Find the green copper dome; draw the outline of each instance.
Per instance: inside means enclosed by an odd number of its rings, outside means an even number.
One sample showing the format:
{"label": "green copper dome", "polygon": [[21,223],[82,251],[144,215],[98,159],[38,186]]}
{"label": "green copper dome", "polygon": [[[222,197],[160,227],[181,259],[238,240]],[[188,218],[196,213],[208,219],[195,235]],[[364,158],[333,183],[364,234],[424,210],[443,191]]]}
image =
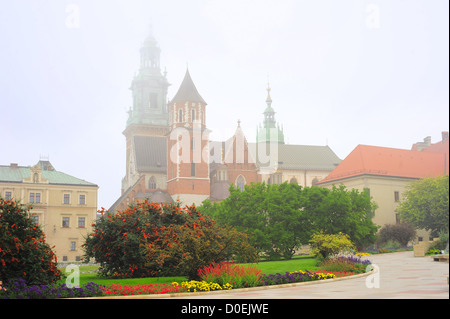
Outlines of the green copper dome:
{"label": "green copper dome", "polygon": [[272,142],[284,144],[284,137],[283,128],[280,128],[279,124],[275,121],[275,112],[272,106],[272,100],[270,94],[271,90],[269,86],[267,90],[268,91],[268,95],[266,100],[267,106],[264,112],[264,118],[263,125],[260,125],[257,129],[257,143]]}

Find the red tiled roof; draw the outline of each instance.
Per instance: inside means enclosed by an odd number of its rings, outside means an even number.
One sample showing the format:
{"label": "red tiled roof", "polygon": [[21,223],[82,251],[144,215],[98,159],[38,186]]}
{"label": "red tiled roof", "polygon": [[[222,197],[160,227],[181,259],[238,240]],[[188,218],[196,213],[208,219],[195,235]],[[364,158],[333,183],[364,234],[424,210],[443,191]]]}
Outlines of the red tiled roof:
{"label": "red tiled roof", "polygon": [[374,175],[413,178],[418,178],[433,177],[441,175],[448,174],[448,160],[446,155],[442,153],[426,152],[420,152],[416,151],[364,145],[358,145],[327,177],[319,182],[319,184],[323,183],[361,175]]}
{"label": "red tiled roof", "polygon": [[422,150],[425,152],[444,153],[449,153],[449,140],[448,138],[444,140],[436,143],[434,144],[432,144],[424,149]]}

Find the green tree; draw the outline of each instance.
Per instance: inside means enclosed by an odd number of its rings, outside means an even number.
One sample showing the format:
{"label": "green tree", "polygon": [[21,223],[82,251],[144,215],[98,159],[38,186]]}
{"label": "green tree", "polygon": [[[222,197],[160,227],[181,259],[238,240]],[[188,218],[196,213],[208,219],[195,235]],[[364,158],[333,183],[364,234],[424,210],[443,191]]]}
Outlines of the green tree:
{"label": "green tree", "polygon": [[412,182],[406,188],[404,194],[404,198],[398,207],[397,211],[401,220],[411,224],[417,228],[431,231],[432,236],[437,236],[440,230],[444,230],[448,231],[449,223],[449,175],[431,178],[427,178]]}
{"label": "green tree", "polygon": [[327,234],[336,234],[340,232],[347,234],[358,249],[361,249],[370,245],[376,241],[376,234],[379,227],[374,224],[372,220],[376,206],[372,201],[367,191],[360,192],[356,189],[348,190],[342,184],[338,187],[334,186],[330,189],[318,187],[314,187],[307,188],[305,197],[307,198],[305,209],[309,218],[309,222],[312,229],[316,232],[322,231]]}
{"label": "green tree", "polygon": [[231,225],[242,231],[249,230],[251,244],[260,252],[273,251],[268,230],[268,211],[264,204],[264,202],[269,186],[264,183],[257,183],[246,186],[243,192],[238,188],[231,185],[229,189],[231,195],[226,199],[219,203],[212,203],[207,200],[199,208],[200,212],[209,215],[221,225]]}
{"label": "green tree", "polygon": [[287,259],[291,259],[296,249],[307,242],[309,238],[309,230],[307,222],[307,218],[303,210],[304,202],[302,187],[297,184],[291,183],[285,183],[277,185],[273,185],[267,189],[267,195],[264,199],[263,205],[267,208],[268,218],[267,228],[273,253],[275,258],[280,255]]}
{"label": "green tree", "polygon": [[234,186],[230,186],[230,196],[225,200],[219,203],[204,202],[200,210],[210,215],[220,223],[232,225],[241,230],[248,230],[253,244],[262,252],[272,259],[283,257],[287,259],[291,258],[295,250],[303,244],[307,244],[313,233],[320,231],[331,234],[342,232],[347,234],[359,249],[375,242],[378,228],[372,221],[375,205],[366,191],[362,192],[355,190],[349,191],[343,186],[328,189],[320,187],[308,187],[304,188],[294,183],[286,183],[275,185],[268,185],[262,182],[250,185],[246,185],[244,192]]}
{"label": "green tree", "polygon": [[30,208],[20,204],[12,200],[4,200],[0,197],[0,281],[6,281],[7,279],[20,278],[24,279],[29,284],[47,284],[55,282],[61,278],[61,273],[57,266],[56,256],[52,249],[46,241],[45,236],[41,228],[30,217]]}
{"label": "green tree", "polygon": [[231,195],[220,203],[212,203],[206,200],[200,209],[206,213],[206,211],[222,225],[229,224],[240,230],[248,230],[252,244],[261,252],[265,253],[270,259],[277,259],[282,256],[287,259],[292,258],[295,249],[308,240],[308,230],[305,223],[306,218],[302,209],[302,189],[299,185],[286,183],[278,185],[270,185],[263,183],[255,183],[246,186],[244,191],[231,185],[229,190]]}

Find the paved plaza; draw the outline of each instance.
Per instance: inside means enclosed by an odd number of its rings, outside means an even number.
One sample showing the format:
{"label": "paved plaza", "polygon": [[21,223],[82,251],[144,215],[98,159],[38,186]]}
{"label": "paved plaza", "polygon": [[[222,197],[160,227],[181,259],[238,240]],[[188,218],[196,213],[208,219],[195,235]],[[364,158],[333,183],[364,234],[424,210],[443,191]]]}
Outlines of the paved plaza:
{"label": "paved plaza", "polygon": [[294,286],[284,287],[278,286],[274,288],[266,289],[256,288],[222,292],[218,293],[203,293],[171,298],[196,299],[449,299],[449,288],[447,280],[449,273],[449,264],[444,262],[436,262],[430,257],[414,257],[412,251],[374,255],[367,257],[376,267],[378,271],[369,276],[361,276],[357,278],[328,282],[318,282],[306,285],[298,284]]}

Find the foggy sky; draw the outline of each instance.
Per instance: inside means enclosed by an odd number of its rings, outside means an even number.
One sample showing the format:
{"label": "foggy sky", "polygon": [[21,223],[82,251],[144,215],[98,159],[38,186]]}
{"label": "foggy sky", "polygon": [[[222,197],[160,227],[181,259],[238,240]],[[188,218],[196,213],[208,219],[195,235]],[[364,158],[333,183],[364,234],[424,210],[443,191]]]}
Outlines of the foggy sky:
{"label": "foggy sky", "polygon": [[184,76],[187,66],[199,92],[207,103],[207,124],[213,140],[225,140],[232,136],[239,120],[248,140],[255,141],[257,125],[262,122],[269,80],[276,119],[283,126],[287,143],[310,145],[329,145],[342,160],[359,144],[410,149],[412,144],[430,135],[433,143],[440,140],[441,131],[448,131],[449,79],[449,1],[355,0],[328,1],[270,0],[109,1],[61,0],[0,0],[0,136],[2,140],[0,166],[15,163],[26,166],[36,164],[42,156],[48,157],[56,169],[99,185],[98,207],[109,207],[120,195],[121,180],[125,174],[125,139],[122,135],[132,101],[130,87],[132,78],[139,67],[139,48],[151,29],[161,48],[161,67],[166,69],[169,82],[169,98],[174,96]]}

